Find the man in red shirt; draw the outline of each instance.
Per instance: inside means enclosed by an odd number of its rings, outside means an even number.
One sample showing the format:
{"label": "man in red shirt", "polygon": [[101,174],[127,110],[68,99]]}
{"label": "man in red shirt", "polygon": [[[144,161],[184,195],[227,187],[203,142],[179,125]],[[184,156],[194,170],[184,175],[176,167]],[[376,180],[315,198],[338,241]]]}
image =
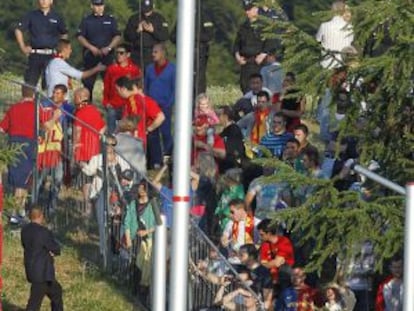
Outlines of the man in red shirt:
{"label": "man in red shirt", "polygon": [[74,91],[74,100],[76,108],[74,124],[73,146],[74,150],[74,160],[77,162],[87,162],[95,155],[100,154],[100,135],[104,134],[106,128],[105,123],[98,109],[89,102],[90,94],[88,89],[84,88],[80,88]]}
{"label": "man in red shirt", "polygon": [[135,137],[141,139],[146,146],[147,133],[150,133],[156,129],[164,122],[165,118],[164,114],[156,102],[151,98],[144,95],[142,84],[142,79],[134,80],[136,81],[131,80],[126,77],[122,77],[115,81],[117,91],[122,98],[127,99],[127,102],[124,108],[123,117],[135,117],[137,121],[137,128],[134,134]]}
{"label": "man in red shirt", "polygon": [[198,157],[200,153],[205,152],[211,153],[215,157],[216,162],[218,168],[218,159],[224,159],[226,155],[226,151],[224,142],[223,138],[218,135],[214,133],[214,129],[210,127],[209,119],[207,115],[202,114],[197,116],[194,122],[194,134],[193,139],[194,145],[192,153],[192,163],[198,161]]}
{"label": "man in red shirt", "polygon": [[306,275],[303,269],[299,267],[295,267],[292,272],[292,282],[295,289],[297,293],[297,311],[313,311],[315,307],[322,308],[324,301],[322,294],[316,289],[312,287],[305,283]]}
{"label": "man in red shirt", "polygon": [[289,238],[279,234],[280,230],[271,224],[271,219],[265,219],[257,226],[262,242],[260,249],[260,263],[264,266],[270,269],[274,282],[277,283],[278,281],[279,268],[286,263],[289,266],[293,266],[294,262],[294,251],[293,246]]}
{"label": "man in red shirt", "polygon": [[[24,216],[25,209],[24,209],[27,193],[29,178],[32,172],[33,166],[35,159],[35,149],[36,143],[35,136],[35,104],[33,98],[34,93],[32,88],[22,87],[22,95],[23,99],[11,106],[0,123],[0,132],[8,134],[8,141],[11,146],[20,146],[22,152],[18,154],[14,162],[9,165],[8,170],[8,181],[14,191],[15,198],[20,209],[20,214]],[[10,220],[17,223],[18,221],[14,214]]]}
{"label": "man in red shirt", "polygon": [[131,79],[137,79],[142,77],[142,73],[139,67],[133,63],[130,57],[131,47],[127,44],[121,44],[115,49],[116,62],[109,66],[108,66],[105,74],[103,83],[104,83],[103,99],[102,104],[106,108],[108,131],[111,134],[115,132],[117,121],[122,118],[123,108],[126,103],[126,99],[123,98],[118,94],[115,83],[120,77],[127,77]]}
{"label": "man in red shirt", "polygon": [[[100,136],[104,134],[106,129],[105,123],[98,109],[90,103],[90,91],[86,88],[80,88],[74,91],[74,101],[76,108],[75,116],[73,124],[73,156],[78,165],[83,166],[83,162],[87,162],[94,156],[100,153]],[[84,203],[85,203],[85,212],[86,216],[90,216],[92,209],[92,205],[89,199],[90,186],[92,182],[92,178],[81,172],[81,180]]]}

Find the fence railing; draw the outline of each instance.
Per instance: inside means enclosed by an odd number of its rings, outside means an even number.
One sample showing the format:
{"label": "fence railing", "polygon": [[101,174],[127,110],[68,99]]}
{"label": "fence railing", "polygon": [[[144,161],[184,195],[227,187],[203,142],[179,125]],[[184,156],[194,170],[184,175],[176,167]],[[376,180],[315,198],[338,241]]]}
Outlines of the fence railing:
{"label": "fence railing", "polygon": [[[131,153],[125,157],[122,148],[112,146],[112,141],[96,129],[77,117],[73,105],[68,104],[70,109],[65,109],[63,115],[55,125],[46,129],[43,124],[49,119],[56,107],[55,103],[40,91],[36,89],[36,108],[33,117],[37,121],[35,135],[35,150],[37,161],[33,164],[31,202],[42,206],[50,221],[54,223],[56,230],[60,230],[55,211],[58,204],[58,196],[63,185],[70,189],[78,189],[82,193],[80,201],[74,206],[66,206],[66,224],[70,222],[69,218],[75,214],[81,217],[89,228],[92,223],[98,222],[97,231],[99,238],[99,252],[93,257],[100,258],[104,269],[115,279],[124,286],[128,287],[143,305],[150,309],[153,279],[151,267],[153,263],[152,244],[152,234],[141,237],[132,232],[131,246],[126,244],[126,218],[130,216],[132,198],[127,198],[127,191],[122,183],[122,171],[118,166],[123,166],[135,171],[135,181],[142,179],[147,180],[147,190],[151,184],[142,168],[137,172],[134,168],[141,164],[131,165],[136,159],[131,159]],[[250,303],[256,310],[260,310],[263,304],[260,295],[254,292],[247,283],[241,281],[237,272],[197,224],[197,218],[193,218],[190,225],[189,280],[189,301],[188,305],[190,310],[210,310],[223,308],[223,302],[229,294],[242,287],[246,295],[236,295],[231,303],[237,304],[239,310],[254,310],[246,305]],[[73,144],[73,126],[76,122],[96,137],[86,142],[87,148],[95,148],[94,144],[100,144],[100,153],[88,162],[74,161]],[[21,97],[21,84],[11,79],[0,78],[1,91],[0,98],[0,117],[2,117],[12,104],[18,102]],[[211,264],[220,266],[218,270],[213,270]],[[115,154],[116,165],[113,156],[109,159],[111,151]],[[96,217],[91,215],[91,208],[95,211]],[[135,142],[130,139],[126,142],[130,145]],[[49,112],[44,111],[44,107],[51,108]],[[137,150],[142,150],[138,143]],[[44,156],[48,151],[51,156]],[[48,147],[56,148],[51,151]]]}

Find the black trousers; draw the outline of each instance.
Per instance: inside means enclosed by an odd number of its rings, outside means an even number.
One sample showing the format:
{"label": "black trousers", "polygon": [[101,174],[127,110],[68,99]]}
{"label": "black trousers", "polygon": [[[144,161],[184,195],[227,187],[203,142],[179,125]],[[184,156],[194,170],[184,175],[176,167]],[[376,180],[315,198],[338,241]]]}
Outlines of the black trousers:
{"label": "black trousers", "polygon": [[194,95],[195,97],[200,94],[206,92],[207,86],[207,81],[206,76],[208,57],[207,55],[205,56],[200,56],[198,62],[196,61],[194,65]]}
{"label": "black trousers", "polygon": [[42,89],[46,89],[46,83],[44,75],[45,69],[52,58],[52,55],[47,55],[31,53],[28,58],[28,65],[24,75],[24,79],[26,83],[36,87],[40,77],[42,77]]}
{"label": "black trousers", "polygon": [[51,311],[63,311],[62,287],[56,280],[48,282],[38,282],[32,283],[30,292],[30,296],[27,304],[26,311],[36,311],[40,310],[40,309],[44,296],[46,296],[50,299],[51,303]]}
{"label": "black trousers", "polygon": [[142,59],[141,56],[141,50],[138,48],[133,48],[131,52],[131,58],[132,60],[141,70],[144,73],[147,66],[153,62],[152,53],[152,47],[144,47],[142,50]]}
{"label": "black trousers", "polygon": [[255,57],[250,57],[246,64],[241,66],[240,71],[240,87],[243,93],[243,94],[247,93],[250,89],[249,83],[250,77],[253,74],[261,73],[260,72],[262,66],[255,63],[254,58]]}

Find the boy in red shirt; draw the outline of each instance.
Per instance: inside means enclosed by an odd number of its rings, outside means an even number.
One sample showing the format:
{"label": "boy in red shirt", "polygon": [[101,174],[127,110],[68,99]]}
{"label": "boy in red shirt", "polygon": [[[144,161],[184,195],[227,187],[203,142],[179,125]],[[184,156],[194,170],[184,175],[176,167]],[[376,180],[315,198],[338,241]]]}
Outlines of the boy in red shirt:
{"label": "boy in red shirt", "polygon": [[121,77],[115,82],[117,91],[122,98],[127,99],[127,102],[124,108],[123,117],[136,117],[137,121],[137,128],[134,134],[135,137],[141,139],[145,147],[147,134],[153,131],[159,127],[165,119],[164,113],[161,110],[157,103],[151,98],[144,95],[142,87],[142,79],[140,79],[133,81],[125,77]]}
{"label": "boy in red shirt", "polygon": [[120,77],[127,77],[130,79],[137,79],[142,77],[141,69],[133,63],[130,57],[131,47],[127,44],[121,44],[115,49],[116,62],[108,66],[104,78],[104,87],[102,104],[106,108],[107,114],[107,118],[108,132],[111,134],[115,132],[116,126],[116,122],[121,119],[123,113],[123,109],[127,101],[118,94],[115,83]]}
{"label": "boy in red shirt", "polygon": [[294,266],[294,253],[293,246],[289,238],[279,234],[279,230],[271,225],[271,219],[265,219],[257,226],[262,242],[260,249],[260,263],[264,266],[270,269],[274,282],[277,283],[278,281],[278,277],[279,269],[282,265],[286,264],[290,266]]}

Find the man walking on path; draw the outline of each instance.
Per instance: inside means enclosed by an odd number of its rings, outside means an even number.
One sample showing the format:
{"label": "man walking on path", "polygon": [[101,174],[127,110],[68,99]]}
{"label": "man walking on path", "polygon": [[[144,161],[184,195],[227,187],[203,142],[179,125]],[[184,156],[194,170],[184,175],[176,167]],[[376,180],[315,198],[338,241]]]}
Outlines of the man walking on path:
{"label": "man walking on path", "polygon": [[60,255],[60,246],[54,238],[52,232],[43,225],[44,221],[44,216],[41,207],[33,207],[30,213],[30,223],[24,226],[21,232],[21,240],[24,251],[24,261],[26,276],[28,281],[31,285],[30,295],[26,309],[28,311],[36,311],[40,310],[42,301],[45,295],[51,300],[51,311],[63,311],[62,288],[58,281],[55,278],[54,257]]}

